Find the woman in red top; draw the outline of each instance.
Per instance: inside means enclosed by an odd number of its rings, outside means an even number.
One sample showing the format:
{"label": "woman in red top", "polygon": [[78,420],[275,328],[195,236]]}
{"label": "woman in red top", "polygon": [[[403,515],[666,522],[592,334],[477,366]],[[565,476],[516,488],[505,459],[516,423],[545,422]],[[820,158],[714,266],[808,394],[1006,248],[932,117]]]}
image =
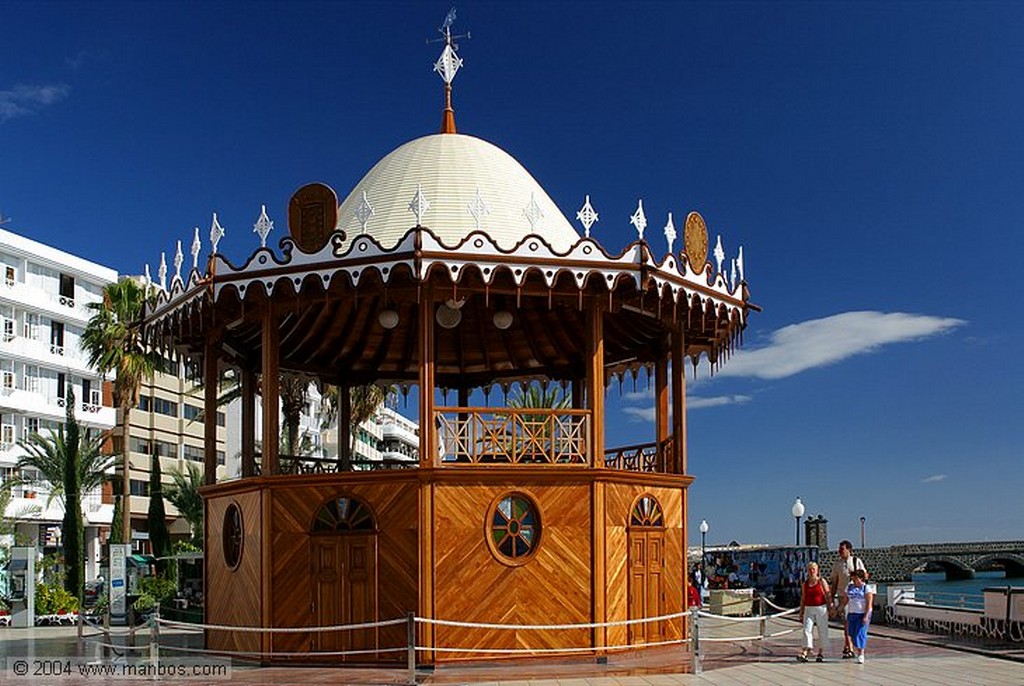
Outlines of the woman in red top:
{"label": "woman in red top", "polygon": [[828,608],[830,604],[831,596],[829,587],[826,581],[820,577],[818,562],[809,562],[807,569],[807,577],[802,586],[800,614],[800,621],[803,625],[804,637],[804,648],[797,658],[799,662],[807,662],[813,646],[813,626],[817,623],[819,638],[819,648],[816,660],[820,663],[824,661],[823,652],[828,642]]}
{"label": "woman in red top", "polygon": [[690,574],[687,594],[688,598],[688,606],[689,608],[702,606],[701,594],[700,589],[696,581],[695,575]]}

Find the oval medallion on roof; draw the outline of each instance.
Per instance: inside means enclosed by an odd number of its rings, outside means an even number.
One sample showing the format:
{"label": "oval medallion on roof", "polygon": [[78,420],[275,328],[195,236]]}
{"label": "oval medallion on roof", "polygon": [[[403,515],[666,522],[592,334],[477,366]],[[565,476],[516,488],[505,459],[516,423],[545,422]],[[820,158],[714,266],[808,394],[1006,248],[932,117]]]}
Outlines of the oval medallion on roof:
{"label": "oval medallion on roof", "polygon": [[529,235],[538,235],[561,253],[567,250],[581,238],[545,191],[522,165],[500,148],[478,138],[459,134],[434,134],[410,141],[382,158],[352,190],[339,208],[338,226],[350,240],[361,234],[369,235],[386,248],[392,247],[413,228],[419,225],[430,230],[446,245],[455,246],[477,229],[489,235],[502,250],[509,250]]}

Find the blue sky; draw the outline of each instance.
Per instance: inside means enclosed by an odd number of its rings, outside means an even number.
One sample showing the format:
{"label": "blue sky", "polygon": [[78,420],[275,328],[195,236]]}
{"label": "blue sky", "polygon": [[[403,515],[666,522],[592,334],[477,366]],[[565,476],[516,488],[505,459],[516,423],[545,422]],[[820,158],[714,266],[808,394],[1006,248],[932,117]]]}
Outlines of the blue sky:
{"label": "blue sky", "polygon": [[[711,380],[703,368],[689,390],[692,542],[701,517],[710,522],[709,541],[793,541],[792,501],[797,497],[830,520],[831,539],[859,539],[859,516],[866,516],[868,544],[1022,538],[1024,473],[1022,328],[1019,277],[1024,209],[1024,3],[460,3],[456,30],[473,32],[459,49],[466,64],[454,83],[458,130],[489,140],[511,153],[536,177],[570,219],[588,193],[600,216],[593,235],[616,253],[636,236],[628,219],[642,197],[656,248],[667,212],[700,211],[731,254],[742,244],[752,299],[765,309],[750,318],[743,350]],[[264,202],[281,233],[287,199],[303,183],[324,180],[344,195],[380,157],[407,140],[435,131],[440,124],[441,80],[430,71],[440,46],[426,44],[450,6],[445,3],[7,3],[0,6],[0,209],[12,230],[128,273],[137,273],[199,227],[206,236],[214,210],[228,231],[220,249],[240,261],[258,244],[251,228]],[[652,399],[643,383],[610,388],[609,445],[649,440]]]}

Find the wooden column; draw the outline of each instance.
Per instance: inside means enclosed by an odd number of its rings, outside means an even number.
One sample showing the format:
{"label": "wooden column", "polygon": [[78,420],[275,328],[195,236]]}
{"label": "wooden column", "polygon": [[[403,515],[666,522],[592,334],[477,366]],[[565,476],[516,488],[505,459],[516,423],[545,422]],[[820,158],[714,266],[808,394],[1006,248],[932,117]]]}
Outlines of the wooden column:
{"label": "wooden column", "polygon": [[[591,411],[591,468],[604,467],[604,443],[605,385],[604,364],[603,309],[600,302],[592,300],[587,302],[585,323],[586,373],[585,381],[587,409]],[[595,480],[591,487],[592,585],[592,622],[599,623],[607,622],[607,565],[605,507],[605,483]],[[594,630],[592,638],[594,647],[604,647],[607,643],[607,629],[602,627]]]}
{"label": "wooden column", "polygon": [[663,449],[664,444],[670,435],[669,430],[669,399],[668,376],[668,354],[662,351],[658,356],[655,363],[655,401],[656,423],[657,467],[660,472],[667,472],[669,460]]}
{"label": "wooden column", "polygon": [[586,381],[587,407],[591,412],[591,466],[604,467],[604,436],[605,392],[603,321],[603,309],[599,303],[592,301],[587,304],[586,315]]}
{"label": "wooden column", "polygon": [[434,421],[435,362],[434,357],[434,305],[431,291],[425,289],[420,298],[418,318],[419,358],[419,388],[420,466],[427,467],[435,465],[437,461],[437,450],[436,429]]}
{"label": "wooden column", "polygon": [[351,471],[352,441],[351,421],[352,417],[351,396],[351,387],[341,384],[338,388],[338,426],[339,466],[340,471]]}
{"label": "wooden column", "polygon": [[673,439],[672,452],[673,460],[672,471],[681,474],[686,474],[686,445],[687,441],[686,432],[685,398],[686,394],[685,367],[686,360],[685,349],[685,323],[680,320],[672,331],[671,348],[671,378],[672,401],[672,433]]}
{"label": "wooden column", "polygon": [[255,476],[255,443],[256,439],[255,430],[255,420],[256,374],[250,367],[240,369],[241,417],[241,444],[242,478]]}
{"label": "wooden column", "polygon": [[279,409],[280,387],[279,350],[279,332],[278,319],[269,303],[263,318],[262,331],[262,417],[263,421],[262,432],[262,475],[267,476],[279,474],[279,436],[280,430]]}
{"label": "wooden column", "polygon": [[203,358],[204,408],[204,485],[211,485],[216,483],[217,456],[217,425],[218,363],[219,340],[214,335],[208,335],[205,342]]}

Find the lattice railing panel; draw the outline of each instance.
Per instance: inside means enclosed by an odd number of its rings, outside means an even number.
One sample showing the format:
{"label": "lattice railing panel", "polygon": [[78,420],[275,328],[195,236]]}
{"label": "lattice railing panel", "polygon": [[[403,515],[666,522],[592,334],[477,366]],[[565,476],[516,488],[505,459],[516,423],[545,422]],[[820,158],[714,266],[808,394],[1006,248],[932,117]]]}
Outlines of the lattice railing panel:
{"label": "lattice railing panel", "polygon": [[495,464],[518,465],[527,464],[590,465],[589,446],[590,412],[585,410],[555,410],[540,408],[519,409],[511,408],[436,408],[435,413],[441,464]]}

